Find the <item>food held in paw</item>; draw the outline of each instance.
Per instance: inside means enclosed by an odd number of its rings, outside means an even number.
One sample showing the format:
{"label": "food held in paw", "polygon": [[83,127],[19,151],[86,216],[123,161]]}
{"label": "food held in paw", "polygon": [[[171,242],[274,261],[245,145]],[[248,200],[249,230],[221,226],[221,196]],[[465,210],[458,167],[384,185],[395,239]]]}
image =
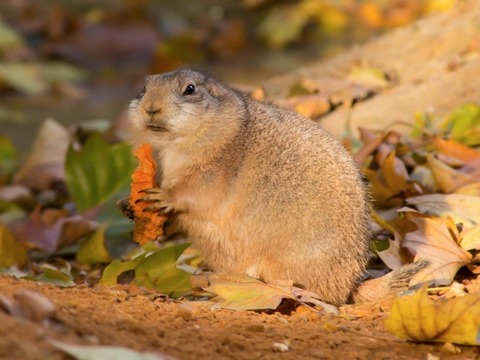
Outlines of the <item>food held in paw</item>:
{"label": "food held in paw", "polygon": [[163,225],[167,217],[154,211],[144,211],[152,203],[139,200],[146,195],[142,190],[153,188],[157,186],[155,182],[156,164],[153,159],[152,152],[152,144],[146,143],[136,149],[134,153],[139,162],[138,166],[132,175],[131,192],[129,201],[134,214],[134,228],[133,237],[134,241],[142,245],[157,238],[163,234]]}

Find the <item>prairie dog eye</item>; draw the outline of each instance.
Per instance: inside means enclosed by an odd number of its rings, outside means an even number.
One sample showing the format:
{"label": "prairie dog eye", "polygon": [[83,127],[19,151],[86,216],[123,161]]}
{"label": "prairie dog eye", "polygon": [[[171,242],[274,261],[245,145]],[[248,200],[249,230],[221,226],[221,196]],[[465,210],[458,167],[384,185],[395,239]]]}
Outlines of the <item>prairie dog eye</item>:
{"label": "prairie dog eye", "polygon": [[183,93],[183,95],[191,95],[195,93],[195,86],[192,84],[188,84]]}

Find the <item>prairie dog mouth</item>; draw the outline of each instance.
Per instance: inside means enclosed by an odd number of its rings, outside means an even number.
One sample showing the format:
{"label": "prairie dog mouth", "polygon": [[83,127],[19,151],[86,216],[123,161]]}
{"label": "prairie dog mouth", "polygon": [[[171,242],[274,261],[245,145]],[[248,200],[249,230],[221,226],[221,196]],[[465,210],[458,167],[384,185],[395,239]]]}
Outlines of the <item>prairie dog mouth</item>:
{"label": "prairie dog mouth", "polygon": [[146,128],[152,131],[157,132],[167,132],[168,130],[166,126],[161,124],[145,124]]}

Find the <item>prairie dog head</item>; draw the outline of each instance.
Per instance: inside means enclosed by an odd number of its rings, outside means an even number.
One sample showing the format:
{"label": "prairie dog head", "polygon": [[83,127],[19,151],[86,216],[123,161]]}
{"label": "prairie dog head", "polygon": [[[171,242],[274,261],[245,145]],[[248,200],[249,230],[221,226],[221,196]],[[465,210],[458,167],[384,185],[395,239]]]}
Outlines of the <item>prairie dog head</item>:
{"label": "prairie dog head", "polygon": [[147,142],[165,147],[171,144],[199,145],[227,137],[241,125],[239,121],[242,117],[243,105],[241,98],[234,90],[203,74],[192,70],[184,69],[157,75],[151,75],[146,77],[144,89],[137,99],[131,102],[129,112],[129,120],[134,146]]}

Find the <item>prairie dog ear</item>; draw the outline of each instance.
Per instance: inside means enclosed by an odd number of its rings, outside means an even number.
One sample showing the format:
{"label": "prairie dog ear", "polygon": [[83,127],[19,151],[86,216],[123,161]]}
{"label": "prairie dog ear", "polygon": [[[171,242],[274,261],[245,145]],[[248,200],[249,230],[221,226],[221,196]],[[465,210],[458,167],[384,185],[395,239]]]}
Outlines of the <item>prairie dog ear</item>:
{"label": "prairie dog ear", "polygon": [[224,96],[227,92],[227,90],[220,84],[216,81],[211,79],[209,79],[205,82],[205,86],[208,92],[215,98]]}

